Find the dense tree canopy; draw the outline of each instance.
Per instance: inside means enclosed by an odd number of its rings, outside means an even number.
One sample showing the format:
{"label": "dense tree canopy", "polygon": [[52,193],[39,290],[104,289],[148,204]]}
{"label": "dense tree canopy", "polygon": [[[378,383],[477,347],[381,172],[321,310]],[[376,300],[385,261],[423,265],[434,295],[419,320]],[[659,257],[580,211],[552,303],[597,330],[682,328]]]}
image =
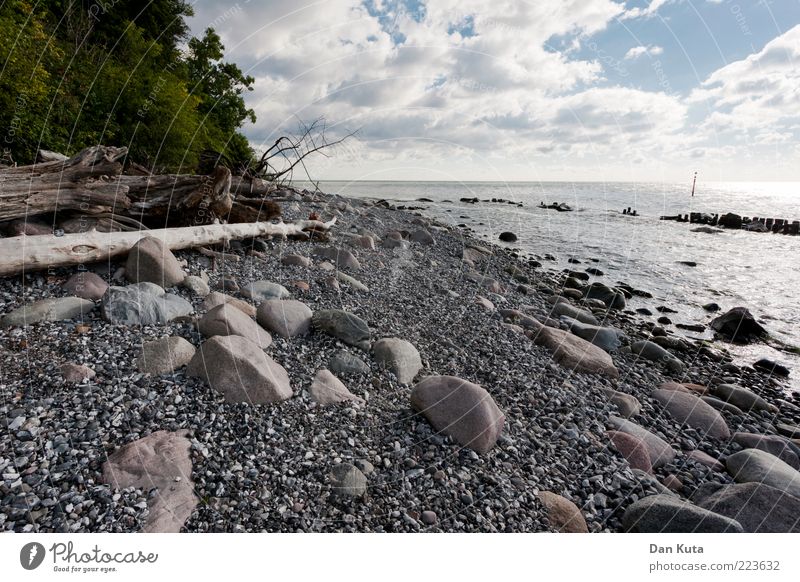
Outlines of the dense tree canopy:
{"label": "dense tree canopy", "polygon": [[0,5],[0,127],[3,159],[30,164],[39,148],[72,154],[87,146],[99,144],[128,146],[132,160],[159,170],[187,172],[195,171],[202,152],[209,150],[222,153],[232,164],[245,165],[253,153],[239,130],[246,121],[255,122],[255,113],[244,105],[243,93],[251,89],[254,81],[234,64],[224,62],[224,45],[213,29],[208,29],[202,38],[190,38],[185,18],[192,15],[191,5],[183,0],[110,0],[102,3],[96,0],[7,0]]}

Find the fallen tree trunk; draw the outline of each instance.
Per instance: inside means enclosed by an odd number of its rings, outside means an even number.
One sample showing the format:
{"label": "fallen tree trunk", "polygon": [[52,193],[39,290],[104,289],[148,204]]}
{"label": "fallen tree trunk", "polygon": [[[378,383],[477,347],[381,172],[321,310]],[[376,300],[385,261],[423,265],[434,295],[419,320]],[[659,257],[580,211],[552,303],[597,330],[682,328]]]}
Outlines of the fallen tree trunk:
{"label": "fallen tree trunk", "polygon": [[336,223],[336,217],[328,222],[310,220],[276,224],[263,222],[239,224],[218,224],[187,227],[158,229],[145,231],[103,233],[95,231],[76,234],[69,234],[58,237],[51,235],[28,236],[0,239],[0,276],[6,276],[20,273],[73,265],[86,264],[125,254],[142,238],[152,236],[160,239],[167,248],[175,250],[223,243],[228,241],[267,236],[305,236],[307,230],[312,232],[327,231]]}

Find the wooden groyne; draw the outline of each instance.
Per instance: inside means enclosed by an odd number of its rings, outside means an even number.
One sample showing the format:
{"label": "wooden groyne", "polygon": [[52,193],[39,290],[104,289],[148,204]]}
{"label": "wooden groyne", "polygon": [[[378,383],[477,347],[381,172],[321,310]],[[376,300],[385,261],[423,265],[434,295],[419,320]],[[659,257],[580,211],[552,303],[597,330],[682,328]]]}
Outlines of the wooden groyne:
{"label": "wooden groyne", "polygon": [[697,224],[756,232],[769,232],[790,235],[800,235],[800,220],[790,221],[786,219],[778,218],[749,217],[731,213],[727,213],[722,215],[696,212],[682,215],[660,216],[660,220],[667,220]]}

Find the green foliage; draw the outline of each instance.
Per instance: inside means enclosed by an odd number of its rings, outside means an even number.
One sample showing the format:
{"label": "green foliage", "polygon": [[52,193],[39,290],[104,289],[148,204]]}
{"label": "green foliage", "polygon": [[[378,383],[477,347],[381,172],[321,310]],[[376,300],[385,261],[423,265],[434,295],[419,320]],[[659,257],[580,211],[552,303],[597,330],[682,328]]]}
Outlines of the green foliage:
{"label": "green foliage", "polygon": [[[132,159],[160,171],[193,172],[203,151],[212,150],[223,154],[232,166],[247,165],[253,153],[246,139],[238,131],[246,121],[255,122],[255,113],[244,105],[243,91],[252,90],[253,78],[244,75],[236,65],[224,62],[224,49],[220,37],[210,28],[201,39],[189,38],[185,17],[192,14],[191,6],[183,0],[155,0],[145,3],[123,0],[100,2],[93,0],[52,0],[42,3],[8,0],[0,5],[0,99],[0,131],[5,138],[4,149],[17,163],[31,163],[39,147],[71,154],[93,144],[128,146]],[[188,41],[188,50],[185,54],[179,49]]]}

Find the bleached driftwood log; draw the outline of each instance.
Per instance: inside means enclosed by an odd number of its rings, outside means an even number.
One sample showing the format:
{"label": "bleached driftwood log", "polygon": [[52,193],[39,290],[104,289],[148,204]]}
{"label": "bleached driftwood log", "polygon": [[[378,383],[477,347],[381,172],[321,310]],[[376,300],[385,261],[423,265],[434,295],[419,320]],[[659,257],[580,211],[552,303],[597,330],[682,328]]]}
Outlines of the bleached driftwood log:
{"label": "bleached driftwood log", "polygon": [[128,232],[114,232],[106,233],[94,231],[57,237],[53,235],[25,236],[0,239],[0,276],[6,276],[28,271],[34,271],[73,265],[86,264],[125,254],[143,237],[155,237],[160,239],[166,247],[175,250],[217,244],[228,241],[267,236],[302,236],[307,231],[327,231],[336,223],[336,217],[327,222],[311,220],[275,224],[264,222],[233,224],[218,224]]}

